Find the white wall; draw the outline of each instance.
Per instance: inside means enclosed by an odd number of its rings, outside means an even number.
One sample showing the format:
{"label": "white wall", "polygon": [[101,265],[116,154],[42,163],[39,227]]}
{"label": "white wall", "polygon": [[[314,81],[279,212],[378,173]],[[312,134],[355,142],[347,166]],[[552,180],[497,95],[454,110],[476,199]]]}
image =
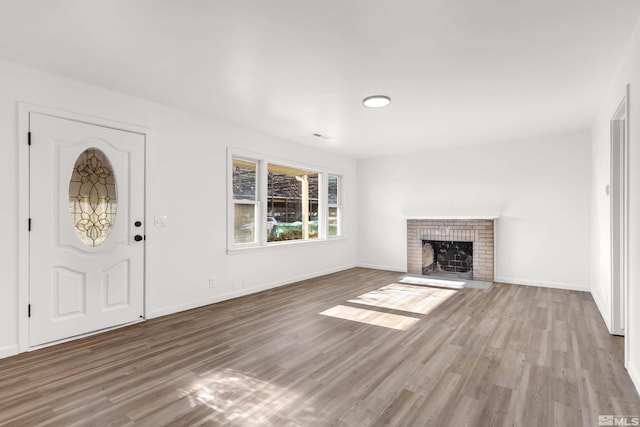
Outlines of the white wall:
{"label": "white wall", "polygon": [[358,264],[406,271],[406,225],[403,216],[500,216],[496,223],[496,281],[571,289],[590,290],[590,136],[585,131],[537,139],[381,158],[366,159],[358,162],[358,193],[359,225]]}
{"label": "white wall", "polygon": [[[146,127],[150,130],[147,151],[148,178],[147,189],[147,317],[154,317],[242,294],[353,266],[356,262],[356,217],[355,161],[300,145],[281,141],[204,117],[5,62],[0,62],[0,192],[4,205],[0,212],[0,357],[16,353],[18,340],[18,235],[24,232],[25,218],[18,218],[18,102],[21,101]],[[296,162],[343,171],[345,190],[345,221],[346,239],[291,247],[272,248],[232,255],[226,255],[226,146],[264,153]],[[165,228],[153,228],[150,222],[154,215],[167,215],[169,225]],[[209,278],[216,278],[216,288],[209,288]],[[233,286],[234,281],[245,285]],[[22,308],[19,315],[26,315]]]}
{"label": "white wall", "polygon": [[610,182],[610,155],[609,151],[610,137],[610,121],[625,93],[627,83],[630,83],[629,150],[629,244],[629,272],[628,317],[629,327],[626,332],[626,343],[629,351],[628,370],[637,388],[640,392],[640,309],[640,262],[640,190],[640,93],[640,20],[630,40],[625,55],[615,79],[604,97],[601,110],[592,127],[593,153],[592,209],[593,215],[592,292],[606,321],[610,322],[611,301],[610,294],[610,222],[609,199],[604,192],[604,186]]}

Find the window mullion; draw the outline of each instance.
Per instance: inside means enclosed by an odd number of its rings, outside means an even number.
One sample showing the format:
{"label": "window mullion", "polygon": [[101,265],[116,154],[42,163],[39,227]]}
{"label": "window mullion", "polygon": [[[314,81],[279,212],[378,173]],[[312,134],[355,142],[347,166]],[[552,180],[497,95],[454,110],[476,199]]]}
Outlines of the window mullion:
{"label": "window mullion", "polygon": [[258,202],[258,217],[257,219],[259,232],[259,236],[257,240],[261,246],[267,245],[267,222],[268,208],[267,204],[268,196],[268,173],[267,162],[262,159],[259,163],[259,174],[258,179],[259,183]]}

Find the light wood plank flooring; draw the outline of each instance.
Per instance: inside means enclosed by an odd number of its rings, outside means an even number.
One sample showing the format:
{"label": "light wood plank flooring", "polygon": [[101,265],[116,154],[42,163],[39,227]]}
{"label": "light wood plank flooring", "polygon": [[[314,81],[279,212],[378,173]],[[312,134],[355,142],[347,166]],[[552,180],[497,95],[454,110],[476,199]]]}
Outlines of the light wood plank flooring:
{"label": "light wood plank flooring", "polygon": [[204,426],[227,425],[250,426],[360,426],[372,425],[409,426],[598,426],[598,415],[640,415],[640,400],[621,361],[620,339],[609,335],[589,293],[500,284],[494,284],[489,291],[471,290],[436,292],[427,288],[394,285],[400,274],[358,268],[169,316],[95,336],[0,360],[0,425],[103,426]]}

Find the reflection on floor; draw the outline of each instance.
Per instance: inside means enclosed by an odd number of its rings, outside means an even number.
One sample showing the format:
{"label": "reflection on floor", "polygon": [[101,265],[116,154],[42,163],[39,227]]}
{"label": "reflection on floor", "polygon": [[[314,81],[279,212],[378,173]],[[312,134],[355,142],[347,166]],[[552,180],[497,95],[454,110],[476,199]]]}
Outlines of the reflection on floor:
{"label": "reflection on floor", "polygon": [[[267,425],[273,416],[284,424],[294,423],[293,419],[276,415],[293,404],[300,407],[301,412],[305,407],[304,402],[300,402],[300,394],[268,381],[263,380],[252,374],[232,369],[222,369],[198,377],[192,384],[187,387],[180,389],[180,396],[185,399],[193,410],[206,413],[209,420],[222,420],[233,425]],[[161,425],[165,415],[161,414],[157,420],[150,416],[145,422],[156,422]],[[307,412],[313,412],[313,408],[306,408]],[[198,414],[196,419],[203,414]]]}

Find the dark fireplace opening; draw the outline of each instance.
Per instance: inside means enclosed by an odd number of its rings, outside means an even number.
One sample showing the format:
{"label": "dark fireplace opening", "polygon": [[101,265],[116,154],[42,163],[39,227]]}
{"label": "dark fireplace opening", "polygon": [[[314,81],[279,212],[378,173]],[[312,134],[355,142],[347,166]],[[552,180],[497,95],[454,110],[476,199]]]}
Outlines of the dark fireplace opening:
{"label": "dark fireplace opening", "polygon": [[452,278],[461,278],[471,280],[473,275],[473,242],[422,240],[422,247],[423,258],[422,269],[422,274],[447,277]]}

